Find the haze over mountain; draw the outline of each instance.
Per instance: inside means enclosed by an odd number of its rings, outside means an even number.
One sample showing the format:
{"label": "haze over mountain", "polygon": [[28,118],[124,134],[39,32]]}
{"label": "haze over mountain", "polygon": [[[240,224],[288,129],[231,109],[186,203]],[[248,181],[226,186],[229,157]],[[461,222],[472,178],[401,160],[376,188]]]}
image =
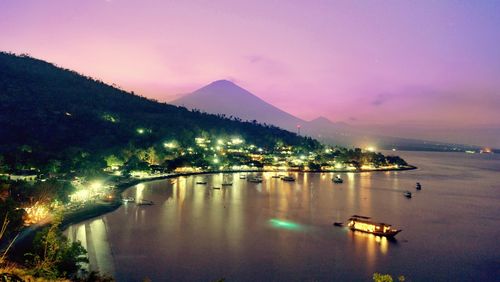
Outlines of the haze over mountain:
{"label": "haze over mountain", "polygon": [[282,110],[268,103],[250,92],[227,80],[217,80],[191,93],[170,102],[175,105],[184,106],[190,109],[197,109],[208,113],[221,114],[240,118],[244,120],[255,120],[261,123],[272,124],[297,133],[299,124],[301,133],[326,142],[346,146],[355,146],[366,147],[373,146],[386,149],[396,148],[400,149],[429,150],[453,150],[453,148],[468,149],[476,146],[459,145],[440,142],[388,136],[371,132],[365,129],[358,128],[343,122],[334,122],[322,116],[310,121],[305,121]]}

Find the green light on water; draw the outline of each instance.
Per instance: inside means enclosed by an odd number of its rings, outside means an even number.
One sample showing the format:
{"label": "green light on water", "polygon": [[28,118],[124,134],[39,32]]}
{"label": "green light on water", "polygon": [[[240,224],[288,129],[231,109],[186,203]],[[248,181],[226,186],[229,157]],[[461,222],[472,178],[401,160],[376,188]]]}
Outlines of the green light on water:
{"label": "green light on water", "polygon": [[302,226],[299,224],[293,222],[281,220],[279,219],[270,219],[269,221],[272,226],[276,228],[291,230],[298,230],[302,229]]}

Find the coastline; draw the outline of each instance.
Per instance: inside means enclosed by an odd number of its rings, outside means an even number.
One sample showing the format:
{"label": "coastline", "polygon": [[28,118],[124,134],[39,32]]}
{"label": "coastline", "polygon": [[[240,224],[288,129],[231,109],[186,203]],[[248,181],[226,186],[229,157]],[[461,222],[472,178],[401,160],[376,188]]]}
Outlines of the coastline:
{"label": "coastline", "polygon": [[[59,230],[63,231],[73,224],[75,224],[97,217],[104,215],[113,211],[122,206],[121,193],[135,185],[141,183],[159,180],[175,178],[183,176],[204,175],[222,173],[267,173],[271,172],[280,173],[348,173],[380,172],[395,171],[404,171],[418,169],[418,167],[409,165],[408,166],[395,169],[393,168],[389,169],[351,170],[337,170],[297,171],[285,171],[263,170],[240,170],[208,171],[184,173],[179,173],[139,179],[131,179],[115,186],[115,192],[117,196],[113,201],[107,202],[102,201],[86,205],[78,210],[64,213],[62,222]],[[8,256],[15,261],[22,261],[25,252],[29,250],[36,233],[50,224],[47,223],[25,227],[19,232],[24,236],[20,236],[12,246]]]}
{"label": "coastline", "polygon": [[294,172],[303,173],[346,173],[348,172],[353,173],[376,172],[401,171],[414,170],[419,168],[415,166],[409,165],[408,166],[396,169],[377,169],[352,171],[346,170],[330,170],[326,171],[322,170],[314,171],[284,171],[262,170],[239,170],[209,171],[185,173],[180,173],[140,179],[131,179],[129,181],[116,185],[116,193],[118,197],[107,205],[103,204],[92,207],[86,207],[64,215],[63,221],[61,225],[61,230],[65,230],[69,225],[76,224],[89,219],[100,216],[118,209],[123,204],[121,200],[121,193],[135,185],[141,183],[159,180],[175,178],[183,176],[203,175],[223,173],[264,173],[275,172],[290,173]]}

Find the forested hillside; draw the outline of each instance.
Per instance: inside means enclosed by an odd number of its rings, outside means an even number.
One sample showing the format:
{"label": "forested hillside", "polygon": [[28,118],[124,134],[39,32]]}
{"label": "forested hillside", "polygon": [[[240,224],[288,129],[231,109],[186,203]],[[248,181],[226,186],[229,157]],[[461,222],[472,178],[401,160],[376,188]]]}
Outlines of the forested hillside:
{"label": "forested hillside", "polygon": [[31,57],[23,55],[19,56],[7,53],[0,53],[0,152],[4,157],[3,163],[10,163],[18,166],[30,166],[39,167],[51,160],[71,161],[76,156],[81,157],[89,154],[98,159],[105,155],[127,148],[131,150],[156,146],[164,140],[174,139],[187,146],[194,142],[194,138],[200,136],[239,136],[258,146],[265,147],[272,147],[279,143],[310,148],[318,147],[319,143],[311,139],[300,137],[293,133],[274,127],[224,118],[220,116],[190,111],[184,108],[158,102],[136,95],[106,84],[100,81]]}

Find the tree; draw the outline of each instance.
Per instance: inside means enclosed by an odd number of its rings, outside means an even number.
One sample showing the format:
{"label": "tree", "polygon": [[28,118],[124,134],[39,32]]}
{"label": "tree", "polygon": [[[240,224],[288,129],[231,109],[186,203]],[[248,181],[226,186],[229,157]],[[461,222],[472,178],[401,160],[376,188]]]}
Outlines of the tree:
{"label": "tree", "polygon": [[[393,282],[393,279],[391,275],[389,274],[374,273],[373,276],[373,281],[376,282]],[[404,282],[405,280],[405,276],[401,275],[398,277],[398,281],[400,282]]]}
{"label": "tree", "polygon": [[60,277],[72,278],[81,267],[80,263],[88,263],[88,259],[86,256],[86,251],[79,242],[74,242],[70,243],[62,233],[59,227],[62,220],[62,216],[56,215],[53,220],[52,224],[36,234],[33,244],[33,249],[34,253],[26,254],[29,259],[27,261],[28,266],[32,268],[33,275],[53,279]]}

